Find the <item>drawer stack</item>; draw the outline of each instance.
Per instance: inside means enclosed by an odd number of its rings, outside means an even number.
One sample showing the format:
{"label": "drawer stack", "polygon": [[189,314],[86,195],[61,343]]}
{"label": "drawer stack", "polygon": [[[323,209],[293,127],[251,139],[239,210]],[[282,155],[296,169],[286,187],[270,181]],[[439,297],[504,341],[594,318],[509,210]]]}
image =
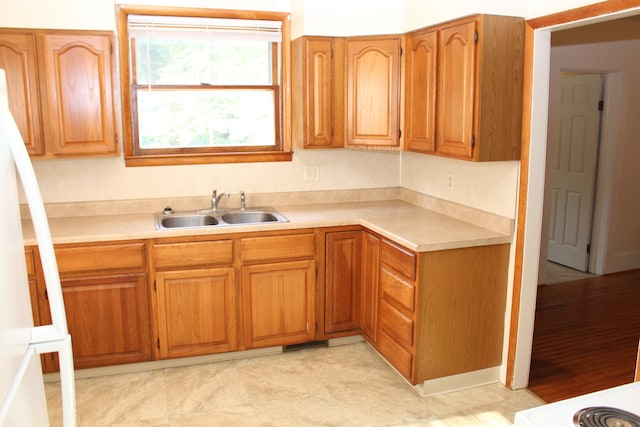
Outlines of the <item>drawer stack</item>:
{"label": "drawer stack", "polygon": [[383,240],[381,246],[379,288],[378,329],[377,343],[379,352],[385,357],[404,375],[409,379],[412,375],[412,368],[415,356],[416,326],[416,254],[394,245],[388,241]]}

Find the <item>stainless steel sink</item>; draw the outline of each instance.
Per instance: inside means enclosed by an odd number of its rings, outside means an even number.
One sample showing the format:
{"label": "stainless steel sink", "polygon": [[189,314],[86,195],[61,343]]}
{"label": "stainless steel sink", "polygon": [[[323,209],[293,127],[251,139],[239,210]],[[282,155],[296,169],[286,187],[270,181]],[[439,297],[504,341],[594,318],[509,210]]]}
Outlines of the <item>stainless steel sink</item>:
{"label": "stainless steel sink", "polygon": [[175,213],[171,210],[155,214],[156,229],[191,228],[216,227],[247,225],[288,222],[288,219],[280,213],[272,208],[239,209],[210,211],[204,211],[182,212]]}
{"label": "stainless steel sink", "polygon": [[219,222],[214,216],[203,214],[166,214],[157,218],[157,228],[185,228],[196,227],[211,226],[219,224]]}
{"label": "stainless steel sink", "polygon": [[279,221],[277,217],[272,213],[268,212],[261,212],[241,211],[236,212],[230,212],[222,215],[221,218],[225,223],[232,224],[250,224],[254,223],[277,222]]}

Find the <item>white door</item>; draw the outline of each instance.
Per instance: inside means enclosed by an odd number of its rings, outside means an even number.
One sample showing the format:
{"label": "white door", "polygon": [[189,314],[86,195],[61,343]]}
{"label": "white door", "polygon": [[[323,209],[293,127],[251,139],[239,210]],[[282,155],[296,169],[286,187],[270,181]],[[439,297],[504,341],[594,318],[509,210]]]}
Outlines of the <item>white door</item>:
{"label": "white door", "polygon": [[600,119],[599,103],[601,99],[602,85],[602,78],[600,74],[584,74],[580,75],[564,75],[560,77],[560,91],[557,122],[557,140],[552,142],[556,150],[553,160],[550,226],[549,231],[548,260],[582,271],[587,271],[588,263],[588,247],[591,238],[592,218],[598,150]]}

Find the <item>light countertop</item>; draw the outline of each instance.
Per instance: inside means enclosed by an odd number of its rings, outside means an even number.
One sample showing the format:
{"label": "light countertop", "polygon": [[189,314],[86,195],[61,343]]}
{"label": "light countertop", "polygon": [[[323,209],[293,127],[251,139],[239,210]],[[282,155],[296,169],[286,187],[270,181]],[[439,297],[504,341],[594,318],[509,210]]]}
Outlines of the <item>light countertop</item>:
{"label": "light countertop", "polygon": [[[503,234],[430,210],[399,200],[300,205],[292,206],[274,206],[278,211],[288,218],[290,222],[253,225],[216,226],[204,228],[190,228],[163,230],[155,230],[154,213],[119,214],[50,218],[49,223],[54,244],[95,242],[115,240],[143,239],[199,235],[211,235],[258,231],[268,231],[352,225],[361,225],[410,249],[419,252],[507,243],[511,243],[511,236]],[[23,227],[25,245],[37,244],[30,220],[24,220]]]}

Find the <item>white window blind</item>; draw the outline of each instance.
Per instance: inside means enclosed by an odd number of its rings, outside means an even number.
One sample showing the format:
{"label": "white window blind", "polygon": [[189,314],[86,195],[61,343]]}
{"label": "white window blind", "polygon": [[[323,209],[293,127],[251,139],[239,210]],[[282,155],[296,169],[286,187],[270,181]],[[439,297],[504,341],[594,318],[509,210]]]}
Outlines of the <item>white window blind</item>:
{"label": "white window blind", "polygon": [[196,37],[200,38],[204,36],[208,38],[219,39],[251,41],[282,42],[282,21],[215,18],[135,15],[128,15],[129,37],[148,37],[152,38],[175,37],[183,38]]}

